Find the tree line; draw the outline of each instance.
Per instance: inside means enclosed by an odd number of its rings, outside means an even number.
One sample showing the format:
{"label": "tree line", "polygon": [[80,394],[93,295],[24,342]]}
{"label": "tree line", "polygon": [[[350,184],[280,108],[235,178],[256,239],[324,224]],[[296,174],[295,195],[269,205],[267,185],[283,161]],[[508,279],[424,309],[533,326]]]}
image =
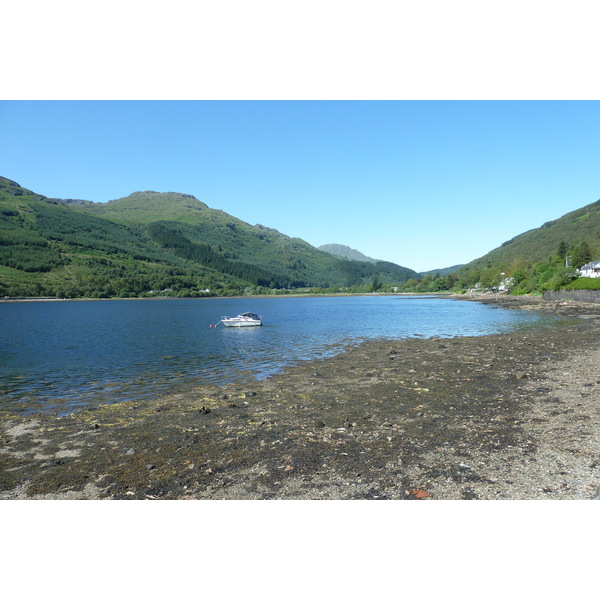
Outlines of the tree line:
{"label": "tree line", "polygon": [[[523,257],[515,259],[507,265],[493,265],[490,261],[486,265],[466,266],[449,275],[429,274],[422,279],[412,278],[400,287],[398,291],[416,293],[449,292],[458,292],[475,288],[491,290],[505,289],[514,294],[541,293],[550,290],[557,290],[573,284],[579,277],[578,269],[594,259],[594,252],[589,242],[585,241],[574,244],[561,241],[555,253],[543,260],[532,262]],[[578,282],[579,289],[595,288],[596,282],[587,277]]]}

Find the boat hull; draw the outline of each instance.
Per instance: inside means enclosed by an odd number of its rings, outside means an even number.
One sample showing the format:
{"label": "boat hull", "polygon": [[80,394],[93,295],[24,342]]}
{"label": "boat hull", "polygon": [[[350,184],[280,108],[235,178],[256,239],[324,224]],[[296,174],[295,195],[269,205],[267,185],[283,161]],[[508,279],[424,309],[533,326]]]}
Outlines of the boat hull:
{"label": "boat hull", "polygon": [[229,316],[222,317],[221,321],[225,326],[230,327],[241,327],[258,326],[262,325],[262,318],[255,313],[251,312],[248,312],[237,315],[236,317],[227,317]]}
{"label": "boat hull", "polygon": [[227,327],[246,327],[261,326],[263,322],[259,321],[241,320],[232,319],[230,320],[222,320],[222,323]]}

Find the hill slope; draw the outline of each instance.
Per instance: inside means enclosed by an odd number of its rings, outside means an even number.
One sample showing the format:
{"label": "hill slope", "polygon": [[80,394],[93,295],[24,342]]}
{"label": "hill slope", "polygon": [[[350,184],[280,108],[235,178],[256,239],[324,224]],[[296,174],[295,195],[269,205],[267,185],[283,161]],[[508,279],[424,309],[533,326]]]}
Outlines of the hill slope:
{"label": "hill slope", "polygon": [[106,203],[92,203],[88,201],[51,199],[23,188],[13,181],[0,177],[0,295],[42,295],[72,297],[102,297],[147,295],[157,290],[171,289],[179,295],[201,295],[206,293],[239,294],[267,287],[275,289],[306,287],[353,286],[367,284],[377,277],[380,281],[400,284],[415,272],[389,263],[372,264],[365,262],[344,260],[319,251],[299,238],[291,238],[275,230],[259,225],[252,226],[222,211],[212,209],[189,194],[140,192]]}
{"label": "hill slope", "polygon": [[580,209],[566,214],[558,219],[544,223],[541,227],[523,233],[509,240],[480,258],[468,263],[467,267],[496,266],[507,266],[516,259],[526,259],[531,262],[545,260],[556,252],[562,241],[572,248],[584,241],[590,245],[593,254],[600,256],[600,199]]}
{"label": "hill slope", "polygon": [[[260,225],[251,225],[220,210],[210,208],[192,195],[146,191],[133,193],[129,196],[103,204],[81,205],[74,208],[88,214],[96,214],[124,224],[146,224],[152,238],[161,244],[156,235],[161,235],[163,242],[171,231],[194,244],[208,244],[233,263],[243,263],[267,269],[290,281],[286,282],[294,287],[315,286],[354,286],[371,281],[377,272],[382,281],[391,283],[406,281],[415,271],[390,263],[377,262],[377,268],[364,261],[344,261],[320,251],[299,238],[291,238],[274,229]],[[285,281],[276,287],[285,286]]]}
{"label": "hill slope", "polygon": [[[479,282],[485,287],[497,286],[504,277],[512,278],[513,291],[520,293],[538,292],[564,287],[577,276],[576,269],[586,262],[600,259],[600,200],[586,206],[517,236],[480,258],[473,261],[458,271],[457,276],[458,284],[463,287],[469,287]],[[582,279],[578,283],[585,286],[586,281]]]}
{"label": "hill slope", "polygon": [[579,278],[576,269],[586,262],[600,259],[600,200],[517,236],[479,258],[459,268],[451,268],[449,273],[437,272],[420,273],[418,278],[411,279],[401,287],[402,291],[415,293],[449,291],[459,291],[475,287],[486,289],[500,288],[520,294],[565,288],[582,289],[595,289],[600,286],[600,279]]}

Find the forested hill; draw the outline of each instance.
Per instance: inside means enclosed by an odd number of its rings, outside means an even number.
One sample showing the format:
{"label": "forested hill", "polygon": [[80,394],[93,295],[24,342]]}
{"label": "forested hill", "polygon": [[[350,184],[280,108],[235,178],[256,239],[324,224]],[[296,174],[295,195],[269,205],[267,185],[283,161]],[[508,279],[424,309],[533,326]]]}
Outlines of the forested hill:
{"label": "forested hill", "polygon": [[489,263],[507,265],[513,260],[523,258],[533,262],[543,260],[557,251],[560,244],[564,242],[570,249],[585,241],[589,244],[592,254],[600,256],[600,199],[580,209],[566,214],[558,219],[544,223],[540,227],[521,234],[503,243],[500,247],[493,250],[484,256],[469,263],[469,267],[485,265]]}
{"label": "forested hill", "polygon": [[390,263],[345,260],[320,251],[299,238],[292,238],[262,225],[250,225],[222,211],[213,209],[189,194],[145,191],[105,203],[95,203],[84,200],[52,199],[26,189],[13,181],[0,176],[0,296],[115,297],[141,296],[167,293],[182,296],[229,295],[304,288],[371,288],[382,283],[401,284],[416,272]]}
{"label": "forested hill", "polygon": [[[455,279],[460,287],[469,287],[480,282],[484,288],[496,286],[504,278],[511,278],[515,293],[526,293],[551,289],[558,289],[567,285],[578,275],[575,269],[592,260],[600,260],[600,199],[580,209],[570,212],[555,220],[544,223],[541,227],[523,233],[507,241],[497,248],[466,265],[457,272]],[[591,285],[595,282],[589,280],[578,283]]]}

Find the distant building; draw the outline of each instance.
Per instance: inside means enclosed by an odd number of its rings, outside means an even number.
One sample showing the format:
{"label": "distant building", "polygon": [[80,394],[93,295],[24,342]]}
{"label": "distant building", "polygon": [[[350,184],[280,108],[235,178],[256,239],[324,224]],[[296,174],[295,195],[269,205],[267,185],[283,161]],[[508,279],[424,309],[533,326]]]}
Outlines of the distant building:
{"label": "distant building", "polygon": [[600,277],[600,261],[594,261],[588,263],[584,265],[579,269],[580,275],[582,277],[596,278]]}
{"label": "distant building", "polygon": [[509,277],[504,279],[503,279],[500,283],[498,287],[498,291],[510,291],[514,286],[515,282],[513,277]]}

